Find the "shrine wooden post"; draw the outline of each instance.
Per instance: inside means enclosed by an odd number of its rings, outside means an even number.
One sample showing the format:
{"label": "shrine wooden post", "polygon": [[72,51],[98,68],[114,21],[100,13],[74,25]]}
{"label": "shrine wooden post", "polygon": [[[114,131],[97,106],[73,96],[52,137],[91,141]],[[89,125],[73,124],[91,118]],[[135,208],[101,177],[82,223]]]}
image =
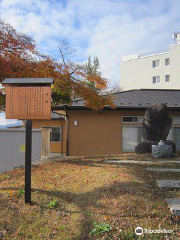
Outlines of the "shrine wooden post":
{"label": "shrine wooden post", "polygon": [[53,83],[53,79],[49,78],[8,78],[3,81],[3,83],[6,87],[6,119],[15,119],[26,120],[26,125],[25,148],[25,203],[31,203],[31,166],[32,144],[32,120],[35,119],[43,120],[51,119],[51,84]]}

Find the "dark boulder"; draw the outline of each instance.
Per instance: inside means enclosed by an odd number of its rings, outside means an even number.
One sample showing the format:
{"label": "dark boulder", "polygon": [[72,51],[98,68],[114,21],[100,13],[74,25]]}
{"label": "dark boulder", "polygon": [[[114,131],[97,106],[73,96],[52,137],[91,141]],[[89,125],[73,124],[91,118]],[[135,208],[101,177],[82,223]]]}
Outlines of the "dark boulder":
{"label": "dark boulder", "polygon": [[143,137],[144,140],[153,141],[167,140],[166,139],[169,133],[169,131],[171,127],[171,119],[169,118],[168,109],[166,105],[161,103],[156,103],[154,104],[146,110],[146,111],[142,125],[143,125],[142,133]]}
{"label": "dark boulder", "polygon": [[147,141],[143,141],[138,144],[135,148],[135,152],[138,154],[140,154],[151,153],[152,151],[152,145],[156,145],[159,143],[156,141],[149,141],[145,140]]}
{"label": "dark boulder", "polygon": [[176,153],[176,145],[173,141],[169,140],[166,140],[165,143],[167,145],[171,145],[173,150],[173,153]]}

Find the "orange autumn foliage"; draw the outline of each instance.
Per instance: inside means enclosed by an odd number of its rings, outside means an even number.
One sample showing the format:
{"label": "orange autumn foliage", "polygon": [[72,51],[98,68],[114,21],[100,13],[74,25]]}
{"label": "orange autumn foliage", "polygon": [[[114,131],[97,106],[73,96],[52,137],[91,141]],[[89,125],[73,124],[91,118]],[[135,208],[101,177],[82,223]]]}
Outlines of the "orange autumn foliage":
{"label": "orange autumn foliage", "polygon": [[[10,25],[1,20],[0,21],[0,83],[6,78],[41,78],[45,77],[54,78],[55,83],[52,92],[53,105],[62,104],[70,104],[74,98],[83,98],[86,103],[86,107],[91,109],[98,110],[102,109],[106,104],[113,108],[113,100],[111,96],[107,94],[107,81],[99,74],[88,74],[84,65],[76,64],[72,62],[67,62],[59,63],[49,56],[41,54],[36,47],[35,41],[30,37],[25,34],[19,33]],[[2,93],[0,97],[1,109],[4,104]]]}

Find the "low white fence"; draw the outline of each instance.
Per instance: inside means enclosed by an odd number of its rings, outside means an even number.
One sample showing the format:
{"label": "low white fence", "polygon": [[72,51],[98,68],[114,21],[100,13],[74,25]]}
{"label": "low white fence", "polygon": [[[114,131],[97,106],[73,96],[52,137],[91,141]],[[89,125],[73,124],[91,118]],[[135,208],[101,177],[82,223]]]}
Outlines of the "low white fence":
{"label": "low white fence", "polygon": [[[4,129],[0,130],[0,174],[4,172],[13,170],[13,168],[26,165],[25,164],[25,129]],[[42,156],[42,149],[44,148],[43,143],[43,139],[42,135],[45,133],[42,134],[42,130],[38,129],[33,129],[32,134],[32,162],[34,162],[40,160]]]}

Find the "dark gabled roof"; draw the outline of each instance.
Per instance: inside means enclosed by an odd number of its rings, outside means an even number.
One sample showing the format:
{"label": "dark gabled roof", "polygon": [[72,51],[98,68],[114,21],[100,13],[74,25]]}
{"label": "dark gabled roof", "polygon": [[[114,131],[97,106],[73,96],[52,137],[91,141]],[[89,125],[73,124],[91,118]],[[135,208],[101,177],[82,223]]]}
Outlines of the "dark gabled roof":
{"label": "dark gabled roof", "polygon": [[[162,103],[167,104],[168,108],[175,109],[179,109],[180,107],[180,90],[158,90],[146,89],[143,89],[139,90],[132,90],[119,92],[114,94],[114,105],[118,108],[126,108],[130,109],[134,108],[145,109],[155,103]],[[78,100],[73,102],[71,106],[66,106],[66,108],[71,109],[76,109],[85,108],[85,101],[83,100]],[[62,108],[62,106],[57,106],[57,108]],[[104,108],[108,108],[108,105],[107,107]]]}
{"label": "dark gabled roof", "polygon": [[1,83],[6,84],[51,84],[53,83],[53,79],[51,78],[7,78]]}
{"label": "dark gabled roof", "polygon": [[115,98],[114,104],[118,107],[120,107],[147,108],[151,105],[155,103],[162,103],[166,104],[169,108],[180,108],[180,90],[149,90],[144,89],[140,90],[134,90],[122,92],[115,94],[116,100]]}

